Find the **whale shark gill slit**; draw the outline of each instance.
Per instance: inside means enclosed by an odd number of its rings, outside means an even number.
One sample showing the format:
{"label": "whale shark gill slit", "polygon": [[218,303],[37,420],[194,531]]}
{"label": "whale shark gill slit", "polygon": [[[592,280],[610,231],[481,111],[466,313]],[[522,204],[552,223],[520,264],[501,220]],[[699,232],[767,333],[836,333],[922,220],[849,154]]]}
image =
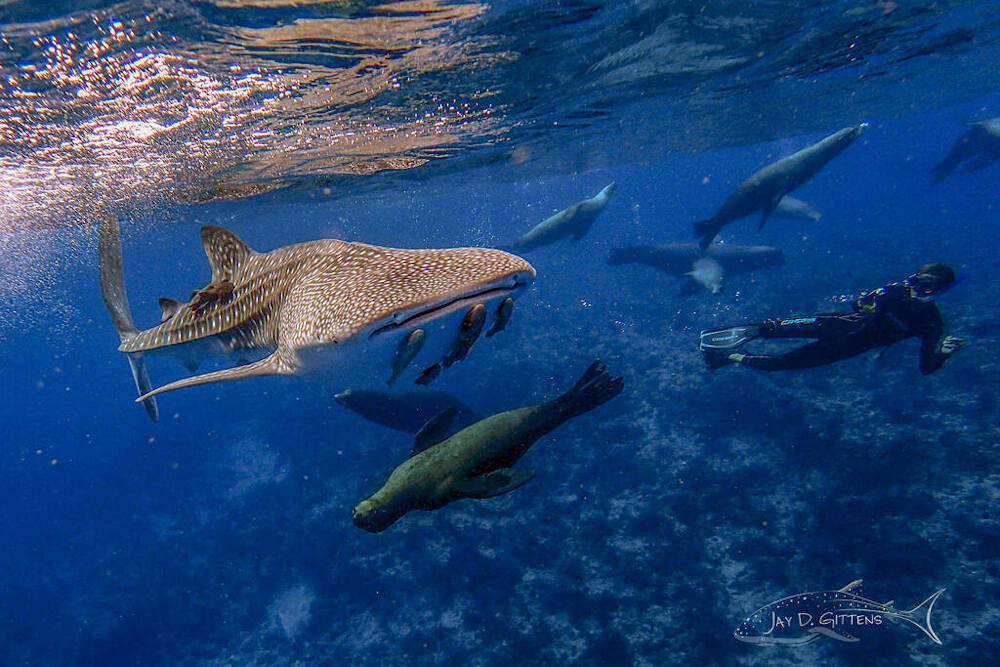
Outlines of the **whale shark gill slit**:
{"label": "whale shark gill slit", "polygon": [[483,301],[509,294],[524,284],[519,278],[510,285],[493,287],[477,292],[461,296],[418,311],[410,315],[398,318],[394,317],[386,324],[376,329],[369,335],[369,339],[404,327],[419,326],[437,317],[443,312],[461,308],[466,305],[475,305]]}

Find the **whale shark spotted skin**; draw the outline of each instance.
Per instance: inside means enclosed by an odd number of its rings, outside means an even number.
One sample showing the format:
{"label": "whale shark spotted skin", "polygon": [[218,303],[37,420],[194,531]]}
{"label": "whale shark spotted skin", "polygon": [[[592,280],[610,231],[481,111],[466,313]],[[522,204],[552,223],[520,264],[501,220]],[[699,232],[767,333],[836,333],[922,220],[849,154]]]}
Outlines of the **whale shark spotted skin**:
{"label": "whale shark spotted skin", "polygon": [[212,282],[183,304],[167,298],[162,324],[137,332],[121,314],[129,312],[120,273],[104,269],[121,265],[118,221],[106,216],[101,233],[102,290],[122,339],[119,349],[133,359],[152,353],[175,354],[193,369],[202,358],[212,355],[239,357],[268,355],[246,365],[186,378],[146,392],[137,379],[142,400],[170,390],[202,384],[268,375],[290,375],[357,382],[357,372],[383,385],[401,373],[392,367],[401,343],[419,328],[422,345],[408,350],[411,381],[423,368],[444,360],[459,345],[467,348],[472,343],[460,337],[467,313],[481,304],[486,307],[486,323],[495,322],[501,313],[509,313],[511,301],[530,286],[536,273],[528,262],[507,252],[487,248],[397,249],[331,239],[289,245],[267,252],[256,252],[234,234],[218,226],[203,226],[201,236],[212,271]]}

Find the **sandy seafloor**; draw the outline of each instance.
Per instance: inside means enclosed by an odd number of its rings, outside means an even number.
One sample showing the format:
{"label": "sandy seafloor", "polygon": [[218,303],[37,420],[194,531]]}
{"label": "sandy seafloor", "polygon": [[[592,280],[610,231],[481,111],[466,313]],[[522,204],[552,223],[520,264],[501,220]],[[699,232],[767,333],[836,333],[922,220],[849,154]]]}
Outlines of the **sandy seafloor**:
{"label": "sandy seafloor", "polygon": [[[614,179],[616,196],[584,241],[558,243],[529,255],[539,274],[504,334],[480,343],[440,383],[485,415],[561,394],[596,357],[627,379],[624,395],[544,438],[519,465],[537,470],[535,480],[508,496],[409,515],[380,536],[353,528],[349,513],[410,451],[408,437],[371,424],[332,403],[336,388],[287,378],[197,387],[161,397],[162,423],[152,425],[133,400],[134,389],[98,291],[93,230],[42,232],[5,252],[9,277],[0,318],[5,391],[0,407],[0,545],[0,663],[42,665],[414,665],[578,664],[583,665],[982,665],[998,650],[1000,536],[998,446],[999,164],[931,187],[927,172],[962,132],[961,122],[997,114],[996,98],[934,112],[872,123],[866,135],[796,194],[824,213],[820,223],[773,220],[760,234],[750,218],[723,231],[727,242],[766,243],[784,249],[787,265],[727,279],[721,293],[680,297],[680,281],[644,266],[606,266],[609,249],[633,243],[691,239],[690,222],[709,215],[733,186],[754,169],[821,136],[793,137],[771,145],[728,148],[608,171],[494,182],[486,169],[470,180],[456,174],[390,193],[330,197],[317,188],[241,202],[170,208],[123,218],[127,279],[138,324],[157,322],[156,296],[185,294],[209,280],[198,238],[199,224],[222,224],[261,250],[311,238],[334,237],[403,247],[498,244]],[[767,375],[736,367],[708,373],[697,352],[697,332],[714,325],[844,308],[836,299],[904,277],[929,260],[950,262],[969,278],[939,301],[950,332],[966,338],[966,347],[933,376],[920,376],[914,340],[823,369]],[[838,588],[861,577],[868,595],[907,608],[946,586],[932,616],[942,647],[905,622],[890,622],[849,645],[823,638],[805,647],[763,648],[736,642],[731,631],[754,608],[791,593]],[[157,385],[184,373],[172,359],[152,359],[149,368]]]}

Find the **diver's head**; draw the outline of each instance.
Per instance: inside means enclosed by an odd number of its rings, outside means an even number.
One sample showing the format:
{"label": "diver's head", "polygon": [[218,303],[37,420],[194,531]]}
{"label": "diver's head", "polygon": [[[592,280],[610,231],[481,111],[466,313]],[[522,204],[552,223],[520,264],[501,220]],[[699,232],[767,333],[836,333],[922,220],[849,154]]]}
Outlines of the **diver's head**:
{"label": "diver's head", "polygon": [[955,270],[946,264],[938,263],[924,264],[915,274],[908,277],[903,283],[909,288],[911,297],[923,301],[931,301],[955,284],[956,279]]}

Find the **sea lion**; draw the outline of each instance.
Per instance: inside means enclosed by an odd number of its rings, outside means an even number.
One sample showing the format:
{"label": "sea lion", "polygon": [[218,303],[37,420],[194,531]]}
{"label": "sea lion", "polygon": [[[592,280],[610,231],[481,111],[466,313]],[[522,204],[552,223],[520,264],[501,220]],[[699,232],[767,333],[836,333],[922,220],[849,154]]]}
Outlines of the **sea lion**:
{"label": "sea lion", "polygon": [[518,252],[527,252],[569,236],[578,241],[585,236],[600,213],[609,202],[616,185],[613,181],[593,197],[579,202],[549,217],[514,242],[512,249]]}
{"label": "sea lion", "polygon": [[931,170],[934,185],[947,178],[962,162],[967,162],[963,172],[975,171],[985,167],[1000,159],[1000,116],[971,124],[970,128],[958,139],[944,159]]}
{"label": "sea lion", "polygon": [[410,458],[395,469],[380,489],[353,509],[353,524],[372,533],[383,531],[411,510],[434,510],[461,498],[486,498],[508,492],[531,480],[534,471],[511,468],[540,438],[570,419],[593,409],[619,394],[623,388],[623,379],[611,376],[599,362],[594,362],[571,390],[553,401],[500,413],[478,421],[440,442],[417,440]]}
{"label": "sea lion", "polygon": [[454,411],[451,420],[461,428],[479,420],[478,416],[456,397],[448,393],[431,389],[415,389],[403,391],[381,391],[350,388],[334,396],[337,403],[353,411],[365,419],[394,430],[415,434],[432,418],[447,411]]}
{"label": "sea lion", "polygon": [[[639,263],[648,265],[674,276],[683,277],[690,273],[695,263],[703,258],[708,258],[718,263],[725,275],[733,275],[771,266],[781,265],[785,261],[781,250],[767,246],[747,246],[732,244],[711,244],[704,253],[696,243],[670,243],[658,245],[644,245],[612,249],[608,261],[611,266],[629,263]],[[689,287],[693,285],[693,281],[687,281],[683,294],[694,293]]]}
{"label": "sea lion", "polygon": [[712,218],[695,222],[694,230],[702,248],[707,248],[718,233],[725,225],[760,210],[761,214],[759,228],[763,228],[768,218],[785,195],[803,184],[821,170],[827,163],[846,149],[864,130],[869,124],[862,123],[855,126],[844,128],[820,141],[764,167],[753,174],[735,189]]}

